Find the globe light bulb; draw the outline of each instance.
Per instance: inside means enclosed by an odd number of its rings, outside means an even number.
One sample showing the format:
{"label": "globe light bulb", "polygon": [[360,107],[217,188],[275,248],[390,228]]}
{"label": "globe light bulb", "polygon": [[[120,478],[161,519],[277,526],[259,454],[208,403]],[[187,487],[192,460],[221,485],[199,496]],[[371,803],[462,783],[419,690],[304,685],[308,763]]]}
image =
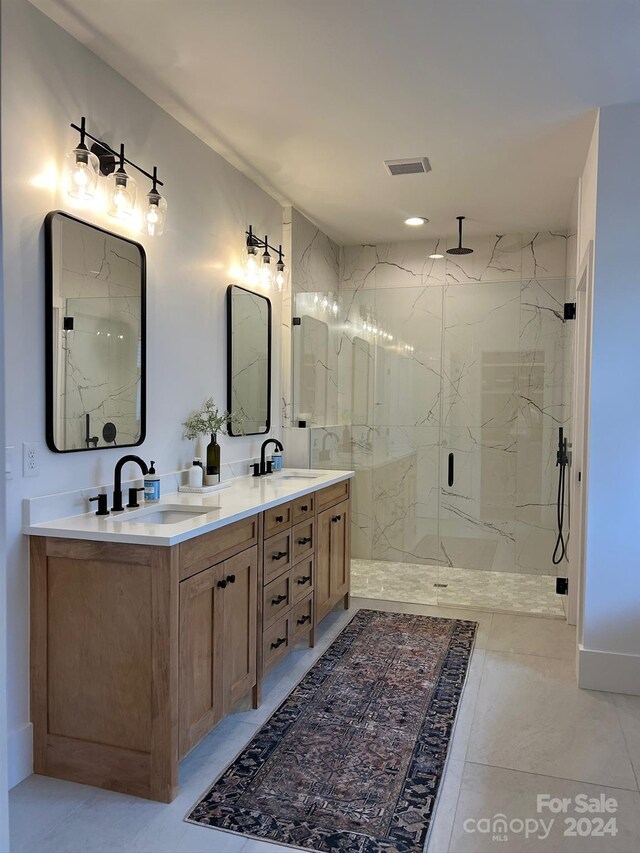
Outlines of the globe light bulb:
{"label": "globe light bulb", "polygon": [[147,206],[145,211],[143,224],[142,228],[143,232],[152,237],[160,236],[163,232],[167,208],[167,202],[159,193],[157,189],[157,167],[154,167],[153,178],[153,185],[152,189],[147,195]]}
{"label": "globe light bulb", "polygon": [[121,145],[119,167],[108,177],[110,205],[108,213],[115,218],[124,219],[130,217],[133,211],[136,195],[136,181],[126,173],[124,166],[124,145]]}
{"label": "globe light bulb", "polygon": [[76,149],[66,155],[67,163],[67,192],[71,197],[82,200],[93,198],[96,192],[99,172],[99,161],[95,154],[89,151],[85,146]]}

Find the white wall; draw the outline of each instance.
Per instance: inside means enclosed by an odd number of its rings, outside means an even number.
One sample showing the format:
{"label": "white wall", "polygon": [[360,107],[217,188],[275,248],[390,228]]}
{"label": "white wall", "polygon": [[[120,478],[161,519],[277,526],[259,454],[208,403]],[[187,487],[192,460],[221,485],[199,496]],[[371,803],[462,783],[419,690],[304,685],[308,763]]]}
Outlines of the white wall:
{"label": "white wall", "polygon": [[[170,206],[164,235],[155,242],[137,237],[146,245],[148,266],[148,408],[147,438],[139,453],[156,460],[159,472],[185,467],[192,458],[193,444],[182,439],[181,421],[210,394],[224,407],[226,400],[225,290],[241,258],[247,224],[279,243],[282,230],[282,207],[25,0],[2,3],[2,71],[4,251],[7,444],[14,447],[14,478],[7,482],[8,608],[8,708],[10,781],[15,783],[31,771],[28,675],[28,563],[26,538],[20,533],[22,498],[111,482],[114,464],[121,454],[110,450],[64,455],[51,454],[44,446],[45,415],[44,354],[44,268],[42,223],[48,210],[63,208],[114,231],[120,227],[99,211],[75,209],[61,189],[46,185],[78,138],[68,125],[86,114],[90,130],[114,146],[126,141],[127,155],[149,169],[157,163]],[[25,480],[21,475],[21,446],[24,441],[42,442],[41,474]],[[257,438],[222,439],[223,462],[255,456],[260,443]],[[278,353],[280,305],[274,296],[274,352]],[[274,358],[273,401],[280,398],[280,371]],[[280,429],[280,407],[273,405],[274,433]],[[150,189],[141,179],[139,194]]]}
{"label": "white wall", "polygon": [[601,108],[597,144],[597,195],[594,220],[592,216],[595,176],[591,159],[583,179],[583,208],[580,241],[582,251],[595,233],[595,247],[586,573],[584,604],[583,644],[580,654],[580,686],[640,694],[640,538],[637,533],[640,526],[640,397],[636,389],[640,354],[640,289],[634,250],[640,225],[640,171],[637,164],[640,147],[640,104]]}
{"label": "white wall", "polygon": [[[5,489],[0,487],[0,850],[8,850],[9,843],[8,796],[7,733],[7,706],[6,701],[7,667],[6,582],[5,535]],[[5,421],[4,402],[4,347],[0,345],[0,447],[4,446]],[[0,328],[2,332],[1,338],[4,339],[3,319],[4,313],[4,288],[2,254],[2,242],[0,238]],[[0,141],[0,195],[2,184],[1,165],[2,159],[1,155],[2,147]],[[2,233],[2,208],[0,204],[0,236]],[[3,23],[0,19],[0,36]],[[0,92],[5,82],[1,81]]]}
{"label": "white wall", "polygon": [[590,241],[595,240],[596,218],[596,208],[598,173],[599,124],[600,120],[599,115],[596,120],[580,183],[580,208],[578,221],[576,273],[579,269]]}

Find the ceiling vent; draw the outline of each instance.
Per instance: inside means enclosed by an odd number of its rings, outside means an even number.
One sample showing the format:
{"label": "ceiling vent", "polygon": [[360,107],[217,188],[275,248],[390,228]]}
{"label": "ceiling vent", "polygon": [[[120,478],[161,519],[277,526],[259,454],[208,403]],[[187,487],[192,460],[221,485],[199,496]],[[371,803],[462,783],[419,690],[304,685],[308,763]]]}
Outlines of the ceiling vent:
{"label": "ceiling vent", "polygon": [[391,176],[421,174],[425,174],[431,171],[431,166],[428,157],[415,157],[390,160],[385,160],[384,163],[388,171]]}

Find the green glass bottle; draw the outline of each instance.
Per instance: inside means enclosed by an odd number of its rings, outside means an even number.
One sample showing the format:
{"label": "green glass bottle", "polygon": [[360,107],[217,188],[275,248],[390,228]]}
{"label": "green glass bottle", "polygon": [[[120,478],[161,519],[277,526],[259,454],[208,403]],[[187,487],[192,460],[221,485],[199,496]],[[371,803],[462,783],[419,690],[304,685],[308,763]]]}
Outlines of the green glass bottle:
{"label": "green glass bottle", "polygon": [[207,448],[206,457],[206,485],[214,485],[220,482],[220,459],[221,455],[216,433],[212,433],[210,442]]}

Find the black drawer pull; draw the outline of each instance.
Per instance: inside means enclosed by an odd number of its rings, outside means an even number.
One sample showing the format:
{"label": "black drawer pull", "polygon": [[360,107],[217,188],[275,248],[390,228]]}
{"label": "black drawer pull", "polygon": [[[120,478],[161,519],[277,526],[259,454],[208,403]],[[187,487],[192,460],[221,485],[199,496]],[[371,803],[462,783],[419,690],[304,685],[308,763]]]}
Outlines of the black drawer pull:
{"label": "black drawer pull", "polygon": [[303,585],[307,583],[307,582],[311,580],[311,576],[309,575],[307,576],[302,576],[297,579],[297,584],[299,585]]}
{"label": "black drawer pull", "polygon": [[334,523],[335,523],[341,520],[342,516],[343,515],[339,514],[337,515],[332,517],[331,521]]}
{"label": "black drawer pull", "polygon": [[307,512],[308,510],[308,505],[306,504],[300,506],[300,510],[303,512]]}
{"label": "black drawer pull", "polygon": [[282,552],[278,552],[272,556],[272,560],[280,560],[288,556],[288,553],[285,551],[280,551]]}
{"label": "black drawer pull", "polygon": [[302,625],[306,623],[311,621],[311,616],[307,614],[301,618],[297,620],[297,625]]}
{"label": "black drawer pull", "polygon": [[279,515],[275,517],[276,523],[281,523],[284,521],[284,517],[281,515]]}
{"label": "black drawer pull", "polygon": [[271,647],[272,649],[276,649],[287,642],[286,638],[278,638],[276,641],[271,643]]}
{"label": "black drawer pull", "polygon": [[228,582],[224,579],[217,581],[217,587],[220,588],[224,589],[226,587],[227,583]]}
{"label": "black drawer pull", "polygon": [[272,606],[275,606],[281,603],[287,599],[287,595],[285,594],[281,594],[275,598],[272,599]]}
{"label": "black drawer pull", "polygon": [[226,581],[231,584],[235,583],[236,578],[235,574],[231,574],[226,577]]}
{"label": "black drawer pull", "polygon": [[311,542],[311,537],[304,537],[297,540],[299,545],[304,545]]}

